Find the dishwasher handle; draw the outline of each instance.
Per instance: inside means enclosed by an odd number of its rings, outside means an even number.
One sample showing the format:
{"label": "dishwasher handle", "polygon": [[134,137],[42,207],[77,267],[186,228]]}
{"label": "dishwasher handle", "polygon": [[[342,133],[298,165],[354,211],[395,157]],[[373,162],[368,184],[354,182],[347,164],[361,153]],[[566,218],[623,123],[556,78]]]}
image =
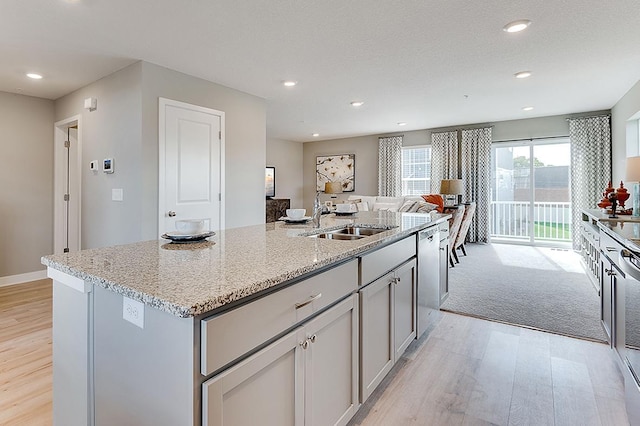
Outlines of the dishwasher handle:
{"label": "dishwasher handle", "polygon": [[439,232],[436,228],[435,230],[431,229],[427,229],[419,232],[419,240],[429,239],[432,240],[437,236]]}

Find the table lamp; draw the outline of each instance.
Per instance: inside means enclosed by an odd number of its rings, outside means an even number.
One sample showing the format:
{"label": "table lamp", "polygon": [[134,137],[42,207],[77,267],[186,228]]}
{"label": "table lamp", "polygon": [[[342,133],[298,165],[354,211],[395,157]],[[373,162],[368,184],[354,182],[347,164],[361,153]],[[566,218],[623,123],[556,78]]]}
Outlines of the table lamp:
{"label": "table lamp", "polygon": [[327,194],[332,194],[330,198],[336,198],[338,197],[334,194],[339,194],[343,192],[342,189],[342,183],[337,181],[331,181],[325,183],[325,187],[324,192]]}
{"label": "table lamp", "polygon": [[633,183],[632,196],[631,194],[632,200],[633,210],[632,215],[635,217],[640,217],[640,156],[633,157],[628,157],[626,164],[626,180],[628,183]]}
{"label": "table lamp", "polygon": [[[444,194],[445,206],[451,206],[457,204],[458,200],[458,196],[464,192],[464,187],[462,179],[442,179],[440,185],[440,194]],[[448,195],[454,195],[453,201],[448,197]]]}

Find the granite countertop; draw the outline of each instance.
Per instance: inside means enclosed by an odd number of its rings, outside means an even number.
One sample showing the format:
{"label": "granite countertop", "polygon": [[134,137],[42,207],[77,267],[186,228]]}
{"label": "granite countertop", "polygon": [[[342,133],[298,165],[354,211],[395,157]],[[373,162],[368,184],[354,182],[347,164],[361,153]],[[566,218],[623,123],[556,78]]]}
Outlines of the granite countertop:
{"label": "granite countertop", "polygon": [[631,251],[640,256],[640,217],[636,217],[628,215],[620,215],[616,218],[610,218],[608,214],[604,213],[601,209],[585,209],[581,211],[596,222],[601,229],[609,234]]}
{"label": "granite countertop", "polygon": [[340,241],[306,237],[307,234],[317,232],[310,222],[303,225],[278,222],[219,231],[203,243],[175,244],[163,239],[42,257],[42,263],[49,267],[180,317],[191,317],[208,312],[256,293],[397,240],[447,219],[450,215],[379,212],[361,212],[352,217],[322,216],[322,230],[336,229],[348,225],[377,226],[394,227],[384,232],[353,241]]}

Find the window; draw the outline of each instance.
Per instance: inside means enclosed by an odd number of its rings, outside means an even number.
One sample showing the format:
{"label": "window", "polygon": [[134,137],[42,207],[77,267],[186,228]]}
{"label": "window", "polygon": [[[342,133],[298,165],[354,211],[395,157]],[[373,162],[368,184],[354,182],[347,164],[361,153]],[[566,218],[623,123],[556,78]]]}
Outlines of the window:
{"label": "window", "polygon": [[431,182],[430,178],[431,170],[431,146],[421,146],[417,147],[412,147],[402,148],[402,195],[421,195],[431,193]]}

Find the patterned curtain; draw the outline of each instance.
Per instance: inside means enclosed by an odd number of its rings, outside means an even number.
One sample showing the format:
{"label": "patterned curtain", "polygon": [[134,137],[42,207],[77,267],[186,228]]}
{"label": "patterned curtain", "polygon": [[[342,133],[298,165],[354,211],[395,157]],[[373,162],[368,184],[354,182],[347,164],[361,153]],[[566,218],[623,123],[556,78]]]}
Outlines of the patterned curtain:
{"label": "patterned curtain", "polygon": [[476,202],[476,211],[467,235],[470,242],[488,242],[490,237],[490,197],[491,175],[491,157],[492,127],[462,130],[461,155],[462,175],[465,191],[462,198]]}
{"label": "patterned curtain", "polygon": [[572,214],[572,227],[573,249],[580,250],[579,227],[582,218],[581,210],[594,208],[600,200],[602,193],[607,186],[612,177],[611,164],[611,139],[610,116],[598,116],[573,119],[569,119],[569,132],[571,148],[571,192]]}
{"label": "patterned curtain", "polygon": [[457,131],[432,133],[431,158],[431,193],[438,194],[440,190],[440,181],[443,179],[458,179],[458,140]]}
{"label": "patterned curtain", "polygon": [[379,186],[378,195],[383,196],[402,196],[402,176],[401,172],[402,144],[403,136],[396,136],[394,137],[379,137]]}

